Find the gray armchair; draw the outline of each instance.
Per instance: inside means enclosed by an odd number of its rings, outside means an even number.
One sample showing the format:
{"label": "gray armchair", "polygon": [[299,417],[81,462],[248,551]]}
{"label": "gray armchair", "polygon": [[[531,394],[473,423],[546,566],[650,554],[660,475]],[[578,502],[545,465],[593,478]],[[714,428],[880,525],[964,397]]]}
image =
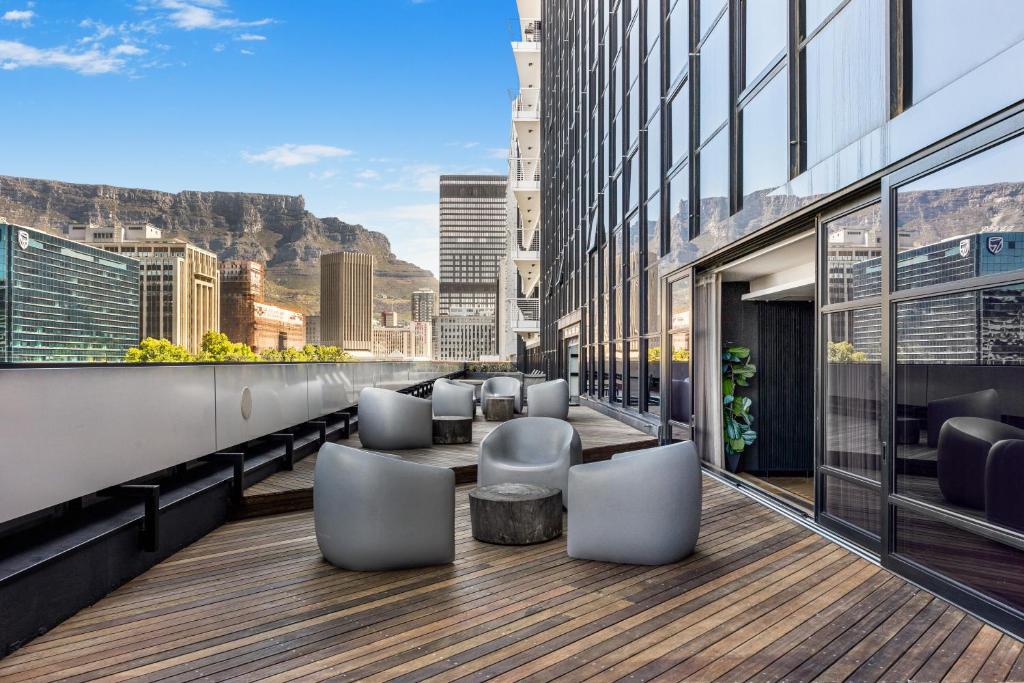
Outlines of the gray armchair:
{"label": "gray armchair", "polygon": [[484,486],[502,483],[517,483],[543,485],[560,489],[564,506],[568,498],[568,473],[571,466],[582,462],[582,447],[580,437],[574,428],[565,421],[544,417],[525,417],[503,423],[485,437],[481,444],[478,471],[478,486]]}
{"label": "gray armchair", "polygon": [[452,381],[448,379],[442,378],[434,381],[431,401],[434,416],[448,416],[474,418],[475,412],[474,389],[470,386]]}
{"label": "gray armchair", "polygon": [[994,389],[986,389],[975,392],[953,396],[928,402],[927,407],[927,423],[928,445],[931,449],[937,447],[942,426],[949,418],[962,417],[970,417],[983,418],[999,422],[1001,418],[998,392]]}
{"label": "gray armchair", "polygon": [[[937,446],[937,479],[940,491],[945,499],[954,504],[977,509],[986,509],[986,472],[991,450],[996,443],[1005,440],[1024,439],[1024,430],[995,420],[976,417],[951,417],[942,425]],[[1015,485],[1019,486],[1020,482],[1016,480]]]}
{"label": "gray armchair", "polygon": [[455,479],[453,470],[405,461],[395,457],[328,443],[321,447],[315,467],[314,482],[314,517],[316,538],[323,557],[334,566],[356,571],[377,571],[445,564],[454,562],[454,511]]}
{"label": "gray armchair", "polygon": [[685,441],[664,446],[615,455],[612,460],[575,466],[569,472],[568,538],[567,553],[574,558],[627,564],[658,565],[679,561],[694,551],[700,528],[702,479],[698,455],[692,441]]}
{"label": "gray armchair", "polygon": [[428,447],[432,446],[432,410],[431,401],[384,389],[374,388],[364,388],[360,393],[358,408],[358,433],[363,446],[370,449],[395,450]]}
{"label": "gray armchair", "polygon": [[527,404],[528,414],[532,417],[549,417],[564,420],[568,420],[569,406],[569,391],[567,382],[563,379],[558,379],[551,381],[527,386]]}
{"label": "gray armchair", "polygon": [[513,377],[502,376],[488,378],[484,382],[481,389],[481,410],[483,411],[490,396],[513,396],[514,400],[514,413],[521,413],[522,407],[522,392],[520,380]]}

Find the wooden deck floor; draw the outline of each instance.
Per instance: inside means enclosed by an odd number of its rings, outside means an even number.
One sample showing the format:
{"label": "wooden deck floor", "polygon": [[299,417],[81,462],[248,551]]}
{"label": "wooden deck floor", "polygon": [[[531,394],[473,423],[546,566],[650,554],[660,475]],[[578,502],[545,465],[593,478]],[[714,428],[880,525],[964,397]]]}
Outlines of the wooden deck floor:
{"label": "wooden deck floor", "polygon": [[451,566],[386,573],[353,573],[330,567],[319,556],[309,511],[230,523],[137,578],[0,662],[0,681],[92,680],[175,681],[196,679],[245,681],[336,680],[609,680],[771,681],[1024,680],[1023,644],[713,480],[705,478],[702,530],[696,554],[676,565],[640,567],[571,560],[562,539],[531,547],[502,547],[475,542],[469,534],[467,487],[460,487],[457,499],[457,561]]}
{"label": "wooden deck floor", "polygon": [[[298,509],[308,509],[312,504],[313,475],[316,459],[314,454],[295,464],[293,471],[277,473],[245,490],[241,515],[248,516]],[[653,446],[657,442],[653,437],[589,408],[575,406],[570,408],[569,421],[579,433],[584,450],[584,460],[589,461],[608,457],[615,452]],[[473,423],[473,440],[470,444],[438,446],[430,448],[395,451],[392,454],[411,461],[455,469],[458,483],[474,482],[480,442],[501,423],[485,421],[479,414]],[[336,442],[362,448],[357,432],[350,438]]]}

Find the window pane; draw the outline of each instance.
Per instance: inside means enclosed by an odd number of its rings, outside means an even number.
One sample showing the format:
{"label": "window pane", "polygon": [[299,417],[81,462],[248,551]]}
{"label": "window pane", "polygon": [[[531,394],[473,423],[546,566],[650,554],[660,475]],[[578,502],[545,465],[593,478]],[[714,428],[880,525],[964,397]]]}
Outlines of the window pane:
{"label": "window pane", "polygon": [[1013,45],[1024,39],[1024,4],[1018,0],[972,0],[969,11],[965,11],[963,0],[914,0],[912,5],[913,99],[916,103]]}
{"label": "window pane", "polygon": [[639,153],[635,151],[630,158],[626,169],[627,179],[626,194],[624,204],[623,213],[627,213],[631,211],[638,205],[640,197],[640,189]]}
{"label": "window pane", "polygon": [[[647,321],[646,334],[655,334],[660,332],[661,328],[660,319],[661,319],[660,296],[659,275],[657,265],[647,270]],[[655,347],[661,344],[656,342]]]}
{"label": "window pane", "polygon": [[612,402],[622,404],[624,387],[623,384],[624,379],[623,350],[623,344],[620,343],[614,346],[614,366],[613,368],[614,382]]}
{"label": "window pane", "polygon": [[881,463],[880,411],[881,399],[880,328],[876,327],[875,321],[880,319],[880,308],[847,311],[825,315],[827,339],[827,362],[825,380],[825,464],[862,475],[880,481]]}
{"label": "window pane", "polygon": [[[1024,374],[1024,283],[899,303],[896,310],[896,423],[897,489],[900,493],[1024,531],[1024,499],[1018,493],[1024,476]],[[1011,482],[1010,491],[1004,490],[1004,483]]]}
{"label": "window pane", "polygon": [[646,254],[646,265],[649,266],[657,263],[660,257],[661,245],[661,235],[660,194],[654,194],[647,203],[646,214],[646,227],[645,238],[647,247]]}
{"label": "window pane", "polygon": [[967,532],[908,510],[897,509],[895,525],[896,553],[938,572],[1020,610],[1024,610],[1024,583],[1019,578],[1024,575],[1024,552],[996,542],[975,536]]}
{"label": "window pane", "polygon": [[729,92],[728,21],[723,21],[717,25],[700,50],[700,112],[700,140],[705,141],[727,119],[729,107]]}
{"label": "window pane", "polygon": [[727,221],[729,217],[729,203],[728,199],[729,187],[728,128],[724,128],[710,141],[705,146],[699,153],[700,169],[700,199],[699,203],[700,223],[700,232],[705,233],[713,226]]}
{"label": "window pane", "polygon": [[828,271],[828,304],[836,304],[881,294],[881,213],[879,204],[874,204],[828,222],[826,227],[828,239],[827,251]]}
{"label": "window pane", "polygon": [[835,8],[839,5],[842,0],[805,0],[805,36],[813,32]]}
{"label": "window pane", "polygon": [[678,0],[671,11],[668,22],[669,44],[669,58],[667,66],[667,71],[670,77],[668,82],[673,84],[688,67],[689,41],[689,23],[688,0]]}
{"label": "window pane", "polygon": [[661,56],[659,43],[654,51],[651,52],[647,60],[647,109],[646,114],[648,118],[657,110],[661,103],[662,88],[661,75]]}
{"label": "window pane", "polygon": [[660,37],[661,29],[661,21],[662,17],[661,12],[662,0],[646,0],[646,43],[647,51],[650,52],[654,47],[655,41]]}
{"label": "window pane", "polygon": [[641,54],[639,36],[639,22],[634,22],[629,31],[627,39],[628,57],[628,66],[627,82],[630,86],[639,78],[640,56]]}
{"label": "window pane", "polygon": [[[700,10],[700,28],[701,37],[705,35],[721,11],[725,4],[725,0],[700,0],[699,10]],[[727,23],[724,18],[722,23]]]}
{"label": "window pane", "polygon": [[750,85],[754,80],[786,47],[788,19],[788,0],[749,0],[744,3],[745,49],[745,84]]}
{"label": "window pane", "polygon": [[625,236],[627,248],[628,260],[627,264],[629,277],[635,276],[640,270],[640,254],[641,248],[640,243],[641,237],[639,227],[639,213],[634,213],[629,219],[627,223]]}
{"label": "window pane", "polygon": [[675,95],[669,104],[671,121],[670,144],[670,168],[673,167],[688,155],[689,141],[689,89],[685,82]]}
{"label": "window pane", "polygon": [[897,230],[898,238],[897,289],[906,289],[955,281],[1024,268],[1024,226],[1020,219],[1020,184],[1024,179],[1024,165],[1020,161],[1024,152],[1024,137],[1018,137],[902,187],[897,192]]}
{"label": "window pane", "polygon": [[640,90],[639,86],[635,86],[628,94],[628,113],[627,120],[628,130],[624,150],[632,149],[637,140],[640,126]]}
{"label": "window pane", "polygon": [[886,72],[887,37],[885,32],[887,3],[883,0],[852,0],[810,43],[806,49],[807,163],[812,166],[881,125],[885,120],[887,113]]}
{"label": "window pane", "polygon": [[689,241],[689,166],[684,166],[670,179],[667,194],[669,225],[669,237],[670,249],[674,251],[681,248],[683,244]]}
{"label": "window pane", "polygon": [[690,375],[690,352],[691,348],[690,331],[691,299],[689,278],[684,278],[671,284],[671,357],[670,363],[671,371],[671,396],[670,419],[689,424],[692,413],[692,391]]}
{"label": "window pane", "polygon": [[787,182],[789,173],[788,82],[787,70],[783,69],[747,104],[742,113],[743,134],[742,151],[743,176],[742,183],[744,196],[766,194]]}
{"label": "window pane", "polygon": [[645,351],[647,358],[647,412],[660,416],[661,405],[660,370],[660,350],[658,347],[659,341],[653,338],[645,341]]}
{"label": "window pane", "polygon": [[628,344],[629,376],[629,383],[628,406],[635,408],[639,407],[641,393],[640,389],[641,375],[639,345],[638,341],[634,340]]}
{"label": "window pane", "polygon": [[641,295],[640,286],[641,278],[637,277],[633,277],[629,282],[629,317],[628,332],[629,336],[634,337],[640,334],[640,325],[641,321],[640,314],[640,305]]}
{"label": "window pane", "polygon": [[661,117],[659,112],[649,123],[646,136],[647,152],[647,173],[646,178],[648,195],[658,192],[663,176],[661,169],[662,154],[661,145]]}
{"label": "window pane", "polygon": [[881,515],[879,494],[869,488],[850,483],[840,479],[826,476],[825,481],[825,512],[877,537],[881,532]]}

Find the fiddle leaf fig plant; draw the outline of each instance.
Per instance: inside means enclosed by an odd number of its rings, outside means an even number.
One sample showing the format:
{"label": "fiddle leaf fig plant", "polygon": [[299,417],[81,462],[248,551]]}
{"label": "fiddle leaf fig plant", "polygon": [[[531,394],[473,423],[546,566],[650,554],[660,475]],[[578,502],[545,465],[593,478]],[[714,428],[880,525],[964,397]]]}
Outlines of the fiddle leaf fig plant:
{"label": "fiddle leaf fig plant", "polygon": [[751,428],[753,417],[750,413],[752,402],[749,397],[738,395],[738,389],[749,386],[749,380],[756,375],[757,368],[750,360],[750,349],[742,346],[727,345],[723,348],[722,357],[723,423],[725,447],[727,454],[736,456],[740,455],[746,447],[753,444],[757,437],[756,431]]}

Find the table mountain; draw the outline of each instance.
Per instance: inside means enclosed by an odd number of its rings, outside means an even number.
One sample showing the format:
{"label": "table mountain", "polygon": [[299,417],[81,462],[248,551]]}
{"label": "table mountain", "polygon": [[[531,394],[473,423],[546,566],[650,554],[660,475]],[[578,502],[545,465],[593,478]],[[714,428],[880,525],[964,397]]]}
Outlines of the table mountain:
{"label": "table mountain", "polygon": [[223,260],[238,257],[266,262],[268,277],[267,295],[270,302],[305,312],[319,311],[319,255],[335,251],[357,251],[376,255],[375,297],[379,308],[394,306],[399,312],[408,313],[411,291],[425,287],[437,290],[437,279],[428,271],[396,257],[385,234],[331,217],[319,218],[306,210],[303,196],[234,192],[183,191],[176,193],[104,185],[76,184],[47,180],[0,176],[0,216],[11,222],[61,234],[66,223],[91,221],[114,226],[125,223],[149,222],[163,229],[164,235],[181,238],[216,253]]}

